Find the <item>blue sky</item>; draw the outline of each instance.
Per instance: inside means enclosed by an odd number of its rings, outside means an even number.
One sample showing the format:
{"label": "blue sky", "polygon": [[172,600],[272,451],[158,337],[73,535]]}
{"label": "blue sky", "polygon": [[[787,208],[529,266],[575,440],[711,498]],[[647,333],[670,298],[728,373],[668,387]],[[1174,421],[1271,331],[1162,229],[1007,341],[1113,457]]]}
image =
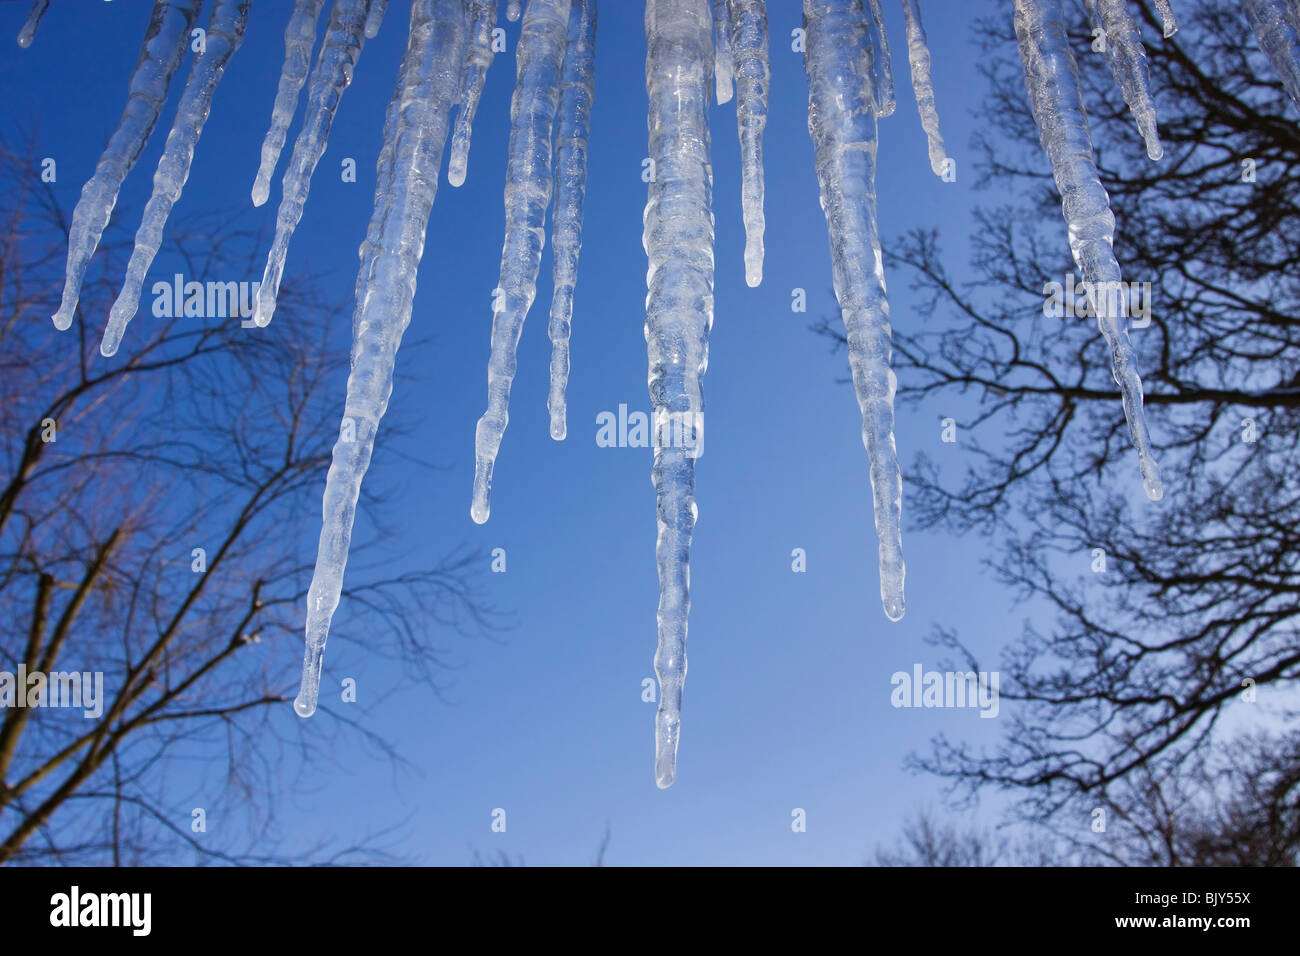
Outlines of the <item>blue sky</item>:
{"label": "blue sky", "polygon": [[[507,573],[480,575],[478,583],[512,623],[495,641],[446,636],[450,670],[441,700],[382,661],[366,661],[336,644],[326,651],[323,696],[345,676],[357,677],[365,727],[390,739],[416,770],[398,775],[358,744],[308,772],[303,790],[279,796],[279,829],[290,843],[401,824],[404,852],[425,863],[467,863],[473,848],[545,864],[589,863],[608,823],[610,864],[856,864],[894,836],[906,813],[939,800],[937,782],[902,771],[903,757],[938,733],[990,741],[1001,723],[969,710],[893,709],[890,674],[937,661],[923,638],[935,623],[955,627],[974,648],[990,653],[1019,631],[1022,614],[978,566],[987,543],[910,532],[904,496],[908,615],[891,624],[881,611],[867,465],[845,357],[807,329],[818,317],[834,315],[828,245],[807,130],[807,84],[789,33],[801,23],[798,0],[770,0],[772,88],[766,155],[767,260],[761,288],[745,287],[735,103],[713,109],[717,282],[705,394],[709,436],[698,469],[688,669],[677,784],[659,792],[652,778],[653,707],[640,698],[656,646],[655,512],[648,449],[597,447],[597,414],[649,408],[644,335],[645,261],[641,240],[646,140],[642,3],[604,0],[600,13],[585,236],[574,318],[567,441],[552,442],[547,429],[549,246],[520,349],[509,424],[495,471],[491,520],[481,528],[469,520],[475,424],[485,405],[488,340],[504,218],[502,199],[517,24],[504,23],[510,46],[489,71],[464,187],[441,185],[430,222],[409,338],[433,337],[431,345],[399,353],[393,406],[416,410],[413,434],[376,455],[369,478],[392,492],[395,560],[433,560],[460,544],[507,551]],[[36,134],[38,154],[59,158],[58,192],[69,211],[118,119],[151,5],[148,0],[54,3],[32,47],[0,58],[0,123]],[[901,8],[886,3],[899,106],[881,125],[879,225],[886,240],[914,226],[939,227],[950,264],[960,275],[975,197],[969,144],[982,83],[974,80],[970,22],[987,8],[964,0],[926,0],[938,106],[958,175],[952,184],[932,176],[908,78]],[[349,298],[371,205],[380,129],[405,40],[406,3],[394,2],[380,35],[363,50],[289,255],[288,274],[310,269],[335,299]],[[278,78],[289,0],[258,0],[246,40],[220,87],[177,214],[242,209],[237,223],[270,235],[279,195],[279,173],[268,205],[254,210],[248,197]],[[958,468],[961,447],[940,443],[940,418],[963,410],[929,408],[899,415],[896,436],[904,462],[919,452]],[[169,109],[125,188],[118,208],[139,215],[171,115]],[[895,328],[914,322],[906,275],[888,275]],[[28,3],[0,5],[0,35],[17,35]],[[342,158],[355,157],[358,183],[340,181]],[[806,549],[807,573],[791,572],[791,549]],[[791,312],[792,289],[806,289],[808,312]],[[792,809],[806,810],[807,832],[791,832]],[[506,833],[491,832],[491,812],[506,809]],[[145,287],[173,271],[160,257]],[[437,471],[412,467],[405,456],[435,461]]]}

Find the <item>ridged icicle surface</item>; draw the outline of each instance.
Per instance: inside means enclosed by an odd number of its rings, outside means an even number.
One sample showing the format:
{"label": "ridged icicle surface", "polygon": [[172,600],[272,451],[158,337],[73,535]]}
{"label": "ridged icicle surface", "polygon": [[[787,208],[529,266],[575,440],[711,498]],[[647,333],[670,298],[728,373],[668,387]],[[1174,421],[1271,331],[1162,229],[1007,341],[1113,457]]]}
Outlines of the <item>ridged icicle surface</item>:
{"label": "ridged icicle surface", "polygon": [[708,358],[708,338],[713,319],[714,235],[708,113],[714,54],[711,38],[711,12],[707,0],[647,0],[645,10],[649,148],[656,175],[649,184],[643,238],[648,261],[646,326],[650,394],[655,435],[652,480],[657,495],[658,647],[653,661],[661,690],[655,725],[655,780],[660,789],[670,786],[675,778],[684,683],[689,602],[689,556],[697,511],[694,495],[694,472],[703,434],[702,381]]}
{"label": "ridged icicle surface", "polygon": [[412,0],[407,48],[386,118],[386,138],[377,167],[374,209],[360,254],[361,264],[353,323],[352,358],[342,425],[327,476],[317,560],[307,599],[306,640],[301,688],[293,706],[300,717],[312,716],[317,706],[323,654],[333,615],[339,602],[360,486],[370,462],[377,430],[391,397],[396,354],[410,319],[427,224],[437,190],[439,169],[453,109],[459,98],[470,26],[463,0]]}
{"label": "ridged icicle surface", "polygon": [[862,419],[862,436],[868,455],[876,527],[881,600],[887,618],[896,621],[904,616],[904,566],[901,536],[902,483],[893,431],[896,378],[891,368],[891,329],[876,211],[877,94],[872,73],[862,74],[873,32],[860,0],[804,0],[805,66],[809,83],[809,130],[814,144],[816,168],[830,242],[834,287],[845,327],[852,377]]}
{"label": "ridged icicle surface", "polygon": [[1087,123],[1077,69],[1064,24],[1061,0],[1015,0],[1015,26],[1031,106],[1063,205],[1072,254],[1085,282],[1091,284],[1098,325],[1111,351],[1113,375],[1120,388],[1124,410],[1148,498],[1158,501],[1164,493],[1143,410],[1143,395],[1135,354],[1127,331],[1125,286],[1113,250],[1115,224],[1107,192],[1101,184]]}
{"label": "ridged icicle surface", "polygon": [[517,79],[511,107],[511,129],[505,191],[506,223],[498,287],[495,295],[488,373],[488,407],[476,426],[475,471],[470,517],[481,524],[489,518],[492,472],[508,420],[509,395],[517,366],[516,351],[526,316],[533,303],[545,236],[544,225],[552,190],[552,129],[558,107],[571,4],[569,0],[531,0],[524,15],[517,51]]}

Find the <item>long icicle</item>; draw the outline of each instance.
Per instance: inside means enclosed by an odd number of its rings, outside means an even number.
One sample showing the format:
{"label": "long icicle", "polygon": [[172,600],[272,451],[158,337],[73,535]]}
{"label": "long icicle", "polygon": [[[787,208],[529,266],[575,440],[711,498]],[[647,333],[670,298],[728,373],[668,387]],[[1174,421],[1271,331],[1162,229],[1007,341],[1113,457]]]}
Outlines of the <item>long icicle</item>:
{"label": "long icicle", "polygon": [[742,164],[742,213],[746,233],[745,268],[747,286],[756,287],[762,283],[765,237],[763,140],[768,114],[770,70],[766,0],[731,0],[731,46],[735,67],[738,129]]}
{"label": "long icicle", "polygon": [[563,63],[563,81],[555,139],[555,194],[552,220],[553,240],[553,295],[550,313],[549,336],[552,342],[548,404],[551,438],[562,441],[567,435],[566,390],[570,366],[569,343],[580,252],[587,173],[587,148],[594,91],[594,68],[597,19],[597,0],[573,0],[569,24],[568,42]]}
{"label": "long icicle", "polygon": [[20,31],[17,42],[20,47],[25,49],[30,47],[48,6],[50,0],[34,0],[33,4],[26,20]]}
{"label": "long icicle", "polygon": [[517,49],[517,80],[511,106],[511,130],[505,194],[506,224],[499,280],[494,306],[488,376],[488,406],[476,427],[475,472],[470,517],[480,525],[488,519],[493,468],[508,420],[509,395],[517,364],[516,351],[525,318],[535,297],[537,277],[545,238],[544,223],[552,191],[552,129],[558,105],[562,67],[571,4],[569,0],[531,0],[525,13]]}
{"label": "long icicle", "polygon": [[311,717],[317,706],[323,654],[332,616],[339,602],[361,482],[369,465],[377,429],[391,397],[395,357],[409,322],[429,215],[436,194],[441,157],[448,134],[450,113],[459,96],[469,28],[464,0],[413,0],[407,48],[388,115],[393,119],[392,136],[380,158],[374,210],[361,252],[361,270],[353,326],[352,370],[348,380],[344,424],[327,477],[316,566],[307,599],[306,642],[301,688],[293,706],[301,717]]}
{"label": "long icicle", "polygon": [[1255,31],[1260,47],[1269,59],[1282,82],[1286,93],[1300,107],[1300,8],[1300,3],[1291,2],[1285,4],[1280,0],[1243,0],[1245,9]]}
{"label": "long icicle", "polygon": [[317,23],[324,0],[295,0],[295,7],[284,32],[285,55],[272,112],[270,126],[263,140],[260,163],[252,191],[252,203],[259,208],[269,197],[270,183],[287,138],[287,131],[295,112],[301,89],[305,82],[310,68],[310,59],[315,40]]}
{"label": "long icicle", "polygon": [[[166,222],[188,178],[195,150],[211,108],[213,96],[229,61],[243,42],[251,0],[216,0],[209,18],[203,52],[195,58],[170,132],[155,172],[152,195],[145,208],[129,262],[123,287],[112,307],[100,348],[101,354],[108,358],[116,353],[127,325],[138,310],[141,287],[162,242]],[[236,303],[231,314],[239,309]]]}
{"label": "long icicle", "polygon": [[932,60],[920,11],[918,0],[902,0],[906,23],[910,72],[913,89],[922,127],[927,136],[930,167],[936,176],[944,175],[947,157],[946,148],[941,134],[932,76]]}
{"label": "long icicle", "polygon": [[1141,40],[1139,27],[1127,8],[1127,0],[1083,0],[1094,27],[1103,30],[1106,52],[1112,73],[1136,122],[1149,158],[1154,161],[1161,159],[1164,151],[1159,139],[1155,109],[1150,89],[1146,52]]}
{"label": "long icicle", "polygon": [[893,81],[891,57],[881,0],[869,0],[874,29],[871,34],[871,80],[876,111],[879,117],[886,117],[892,115],[897,107]]}
{"label": "long icicle", "polygon": [[277,212],[276,229],[258,293],[254,322],[259,327],[267,326],[273,317],[288,250],[294,232],[302,217],[313,173],[325,150],[334,118],[342,97],[350,83],[364,43],[364,26],[371,0],[335,0],[326,34],[309,81],[309,95],[304,121],[282,181],[282,198]]}
{"label": "long icicle", "polygon": [[1061,0],[1015,0],[1015,26],[1031,106],[1063,205],[1072,255],[1085,280],[1095,292],[1091,296],[1100,329],[1111,351],[1113,377],[1119,386],[1133,445],[1137,451],[1146,494],[1154,502],[1164,494],[1143,411],[1143,395],[1136,359],[1124,319],[1128,311],[1120,269],[1113,252],[1115,224],[1107,193],[1101,183],[1091,140],[1077,70],[1063,18]]}
{"label": "long icicle", "polygon": [[496,25],[497,7],[496,0],[470,0],[472,31],[468,54],[465,87],[453,130],[447,180],[454,187],[462,186],[466,177],[473,122],[485,83],[487,72],[493,60],[492,34]]}
{"label": "long icicle", "polygon": [[731,25],[731,0],[713,0],[712,8],[714,32],[714,46],[715,52],[714,71],[716,87],[716,101],[720,106],[732,100],[734,89],[734,73],[735,67]]}
{"label": "long icicle", "polygon": [[846,331],[852,376],[862,419],[862,439],[868,454],[877,538],[881,602],[888,619],[898,621],[905,613],[901,518],[902,484],[893,431],[896,378],[891,368],[891,327],[878,229],[875,178],[877,143],[877,117],[872,107],[876,97],[869,75],[861,74],[871,30],[861,0],[804,0],[805,66],[809,81],[809,131],[814,144],[817,172],[830,241],[834,286]]}
{"label": "long icicle", "polygon": [[[687,669],[686,648],[689,607],[689,556],[697,509],[694,496],[695,460],[701,450],[703,405],[702,380],[707,365],[708,339],[713,319],[714,239],[708,110],[714,53],[710,38],[711,16],[707,0],[647,0],[645,11],[649,149],[656,173],[649,184],[643,238],[648,261],[646,327],[650,390],[655,434],[652,479],[657,495],[658,641],[654,662],[660,693],[655,725],[655,780],[664,789],[675,780],[684,683]],[[665,441],[670,426],[677,427],[679,440]]]}
{"label": "long icicle", "polygon": [[130,81],[128,102],[118,125],[99,160],[93,177],[84,185],[71,222],[65,282],[60,307],[52,318],[56,328],[63,332],[71,326],[85,272],[115,206],[122,183],[136,162],[155,126],[173,76],[188,45],[189,33],[197,17],[202,0],[156,0],[139,58]]}

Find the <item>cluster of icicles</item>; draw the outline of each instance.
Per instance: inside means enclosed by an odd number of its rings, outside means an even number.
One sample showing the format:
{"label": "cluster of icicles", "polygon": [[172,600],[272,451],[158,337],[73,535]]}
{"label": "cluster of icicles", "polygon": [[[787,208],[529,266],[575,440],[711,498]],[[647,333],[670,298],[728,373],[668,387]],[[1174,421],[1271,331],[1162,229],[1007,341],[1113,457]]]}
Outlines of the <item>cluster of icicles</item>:
{"label": "cluster of icicles", "polygon": [[[340,595],[358,494],[392,390],[395,356],[411,316],[416,278],[446,139],[452,138],[447,177],[454,187],[465,180],[472,122],[493,54],[496,0],[411,0],[408,44],[385,120],[372,219],[360,249],[351,368],[340,436],[327,477],[317,561],[308,597],[304,674],[294,709],[305,718],[316,710],[324,645]],[[643,239],[648,260],[646,320],[650,393],[656,417],[701,414],[714,281],[709,102],[736,99],[741,156],[746,281],[761,283],[764,251],[763,140],[770,73],[766,0],[645,0],[649,149],[655,172],[649,185]],[[535,295],[548,207],[552,207],[554,286],[549,329],[553,345],[549,402],[551,437],[564,439],[570,332],[583,217],[597,13],[594,0],[511,0],[506,17],[523,20],[517,50],[505,199],[506,223],[490,345],[487,408],[478,424],[471,515],[480,524],[488,518],[492,471],[503,436],[520,332]],[[890,322],[876,214],[877,120],[895,110],[892,71],[880,0],[802,0],[810,130],[832,253],[834,286],[844,321],[873,493],[882,605],[891,621],[904,614],[900,475],[895,447]],[[305,116],[284,176],[275,233],[256,305],[255,324],[270,323],[289,245],[336,113],[364,45],[379,30],[388,0],[334,0],[314,65],[311,56],[324,0],[295,0],[285,32],[285,58],[251,199],[264,204],[304,83],[308,88]],[[1114,219],[1096,165],[1061,0],[1010,0],[1032,109],[1060,193],[1074,260],[1091,289],[1121,280],[1113,253]],[[65,289],[53,323],[64,330],[72,324],[83,276],[127,175],[153,131],[203,0],[156,0],[124,113],[78,203],[71,223]],[[655,779],[661,788],[674,781],[686,658],[690,545],[696,514],[693,458],[685,447],[655,449],[652,478],[657,493],[659,581]],[[204,50],[195,58],[154,179],[120,295],[112,307],[100,348],[106,357],[118,350],[172,207],[178,199],[222,73],[243,39],[252,0],[213,0]],[[1084,0],[1095,27],[1105,30],[1109,62],[1152,160],[1162,157],[1139,29],[1125,0]],[[1123,316],[1096,304],[1148,497],[1158,501],[1163,492],[1142,411],[1143,394]],[[1242,0],[1265,51],[1300,106],[1299,0]],[[902,0],[912,82],[933,170],[940,175],[946,163],[918,0]],[[36,0],[18,43],[29,46],[49,0]],[[1177,29],[1168,0],[1156,0],[1167,37]]]}

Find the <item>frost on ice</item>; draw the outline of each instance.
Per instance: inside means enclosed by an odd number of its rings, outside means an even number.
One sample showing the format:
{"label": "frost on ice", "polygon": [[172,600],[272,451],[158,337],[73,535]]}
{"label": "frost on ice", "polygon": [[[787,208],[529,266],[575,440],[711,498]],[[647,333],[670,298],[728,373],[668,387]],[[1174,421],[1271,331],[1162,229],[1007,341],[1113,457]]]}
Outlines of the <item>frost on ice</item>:
{"label": "frost on ice", "polygon": [[734,64],[738,128],[742,165],[742,213],[746,233],[745,268],[747,286],[756,287],[762,282],[765,232],[763,142],[768,113],[770,73],[766,0],[730,0],[731,20],[731,54]]}
{"label": "frost on ice", "polygon": [[904,616],[904,566],[901,537],[902,483],[893,433],[896,378],[891,368],[891,331],[876,213],[875,171],[877,144],[877,104],[880,100],[874,85],[869,55],[872,27],[867,23],[861,0],[804,0],[805,66],[809,83],[809,130],[814,144],[816,167],[829,234],[835,291],[845,325],[852,376],[863,423],[863,440],[868,454],[873,494],[882,605],[887,616],[895,622]]}
{"label": "frost on ice", "polygon": [[1114,221],[1107,194],[1101,183],[1090,138],[1076,66],[1062,18],[1061,0],[1015,0],[1014,24],[1025,73],[1030,103],[1063,205],[1073,257],[1090,289],[1100,329],[1111,351],[1113,375],[1119,387],[1132,441],[1137,451],[1146,494],[1153,502],[1164,495],[1143,412],[1143,395],[1134,352],[1126,326],[1127,306],[1120,268],[1113,253]]}
{"label": "frost on ice", "polygon": [[293,707],[300,716],[309,717],[316,710],[323,653],[332,617],[339,601],[361,481],[369,465],[377,429],[391,396],[395,356],[410,319],[427,223],[437,188],[437,173],[448,134],[450,113],[459,98],[470,28],[463,0],[412,0],[408,43],[386,122],[387,137],[378,167],[374,209],[363,246],[353,327],[352,367],[348,382],[343,428],[334,449],[323,502],[323,521],[315,570],[308,594],[303,682]]}
{"label": "frost on ice", "polygon": [[1293,102],[1300,106],[1300,3],[1295,0],[1243,0],[1245,9],[1252,24],[1261,48],[1268,57]]}
{"label": "frost on ice", "polygon": [[714,53],[710,38],[711,16],[707,0],[647,0],[645,11],[649,149],[657,174],[649,185],[642,238],[648,259],[646,332],[650,391],[656,434],[652,480],[657,494],[658,642],[654,663],[661,690],[655,726],[655,781],[661,789],[671,785],[675,777],[686,661],[687,622],[689,610],[689,554],[697,510],[694,498],[695,444],[662,440],[662,430],[669,420],[683,423],[682,430],[699,428],[703,415],[702,378],[707,365],[708,338],[713,318],[714,240],[708,111]]}
{"label": "frost on ice", "polygon": [[1162,158],[1163,150],[1158,134],[1155,108],[1152,100],[1145,49],[1141,41],[1139,29],[1127,6],[1127,0],[1083,0],[1094,27],[1103,30],[1106,54],[1114,77],[1137,124],[1149,158],[1154,161]]}
{"label": "frost on ice", "polygon": [[580,251],[587,173],[587,146],[590,130],[590,115],[594,94],[594,64],[597,17],[596,0],[573,0],[570,15],[568,41],[563,63],[563,79],[555,141],[555,192],[553,218],[553,294],[549,325],[552,350],[548,404],[551,438],[563,441],[567,432],[566,389],[570,365],[569,342]]}
{"label": "frost on ice", "polygon": [[932,77],[932,60],[917,0],[902,0],[906,21],[909,63],[912,84],[922,126],[927,136],[930,165],[935,175],[942,176],[947,158],[946,149],[941,135]]}
{"label": "frost on ice", "polygon": [[116,353],[126,327],[137,311],[141,289],[149,268],[161,245],[166,221],[187,180],[195,150],[211,108],[212,98],[230,59],[243,42],[251,0],[215,0],[207,28],[204,49],[195,59],[154,177],[153,193],[145,208],[129,262],[123,287],[112,307],[99,350],[106,358]]}
{"label": "frost on ice", "polygon": [[493,59],[492,34],[496,24],[497,7],[496,0],[469,0],[472,29],[463,92],[453,132],[447,179],[451,186],[460,187],[466,179],[472,126],[488,71]]}
{"label": "frost on ice", "polygon": [[34,0],[28,16],[21,29],[17,40],[19,47],[26,49],[31,45],[48,6],[50,0]]}
{"label": "frost on ice", "polygon": [[309,70],[311,53],[315,42],[316,26],[324,0],[295,0],[295,6],[284,32],[285,55],[272,112],[271,123],[262,145],[260,164],[252,191],[252,201],[255,206],[262,206],[269,197],[270,180],[278,163],[297,104],[301,88],[305,82]]}
{"label": "frost on ice", "polygon": [[517,80],[511,107],[511,129],[505,191],[506,224],[498,286],[494,306],[488,374],[488,406],[476,427],[475,472],[470,516],[480,525],[489,518],[492,473],[508,418],[509,395],[517,365],[516,351],[525,318],[533,302],[545,235],[544,222],[552,191],[552,128],[558,107],[571,4],[569,0],[531,0],[524,16],[517,51]]}
{"label": "frost on ice", "polygon": [[60,307],[52,318],[56,329],[66,330],[71,326],[86,269],[112,213],[122,183],[136,162],[156,124],[173,76],[188,45],[188,35],[197,17],[202,0],[156,0],[138,61],[131,77],[127,106],[74,210],[70,229],[65,281]]}
{"label": "frost on ice", "polygon": [[326,147],[329,134],[340,101],[350,82],[364,42],[364,26],[370,7],[370,0],[335,0],[330,16],[328,28],[309,81],[309,94],[305,117],[282,182],[282,198],[277,214],[276,229],[258,294],[254,322],[260,327],[266,327],[272,320],[290,242],[303,213],[313,173]]}

